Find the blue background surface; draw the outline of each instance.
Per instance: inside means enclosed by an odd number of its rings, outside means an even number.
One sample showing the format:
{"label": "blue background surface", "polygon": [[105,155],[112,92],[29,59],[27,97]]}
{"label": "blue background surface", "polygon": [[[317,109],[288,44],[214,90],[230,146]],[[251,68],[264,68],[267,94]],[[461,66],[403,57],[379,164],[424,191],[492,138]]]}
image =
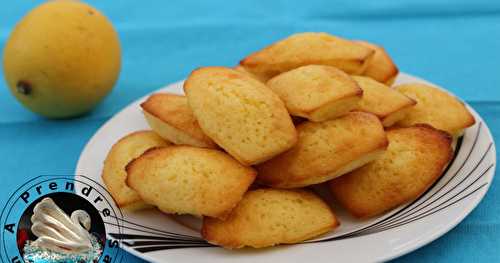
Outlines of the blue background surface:
{"label": "blue background surface", "polygon": [[[375,1],[363,0],[339,2],[326,0],[290,1],[144,1],[96,1],[87,1],[106,14],[113,22],[119,33],[122,45],[123,63],[120,79],[113,92],[92,113],[77,119],[62,121],[46,120],[27,111],[10,95],[4,81],[0,83],[0,162],[2,169],[0,177],[0,207],[15,187],[30,178],[42,174],[73,174],[78,157],[86,142],[101,125],[120,109],[140,96],[185,77],[196,67],[210,65],[232,66],[248,53],[295,32],[310,31],[323,31],[354,39],[364,39],[383,45],[390,53],[402,71],[419,76],[447,88],[468,102],[484,117],[496,140],[500,135],[500,6],[500,1],[430,0],[397,1],[383,0]],[[500,199],[499,178],[498,173],[484,201],[461,224],[447,234],[427,246],[397,260],[401,262],[500,262]],[[43,1],[1,1],[0,16],[0,45],[2,49],[13,26],[29,10]],[[130,255],[125,262],[144,262]]]}

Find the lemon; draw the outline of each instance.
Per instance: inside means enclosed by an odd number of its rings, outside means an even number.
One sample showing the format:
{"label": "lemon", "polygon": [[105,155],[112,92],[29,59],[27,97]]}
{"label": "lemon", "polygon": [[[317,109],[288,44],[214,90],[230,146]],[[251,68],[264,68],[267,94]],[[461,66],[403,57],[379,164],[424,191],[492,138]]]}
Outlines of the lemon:
{"label": "lemon", "polygon": [[104,15],[94,8],[82,2],[66,0],[54,0],[41,5],[29,12],[15,27],[8,40],[4,49],[4,75],[11,93],[26,107],[36,113],[51,118],[65,118],[77,116],[89,111],[97,105],[112,89],[119,75],[121,64],[121,51],[118,35],[111,23]]}

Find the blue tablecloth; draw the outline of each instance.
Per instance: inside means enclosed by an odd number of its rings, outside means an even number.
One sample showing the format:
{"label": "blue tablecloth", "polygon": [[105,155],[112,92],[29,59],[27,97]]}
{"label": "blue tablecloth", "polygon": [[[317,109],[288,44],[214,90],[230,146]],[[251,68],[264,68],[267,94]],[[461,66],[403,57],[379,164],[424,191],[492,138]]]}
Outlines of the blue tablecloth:
{"label": "blue tablecloth", "polygon": [[[296,1],[190,1],[100,1],[94,0],[88,2],[102,11],[111,19],[119,32],[123,51],[123,65],[120,79],[114,90],[97,109],[90,114],[77,119],[62,121],[54,121],[41,118],[24,109],[9,93],[4,82],[0,82],[0,160],[2,171],[0,178],[0,207],[13,188],[34,176],[42,174],[72,174],[79,155],[86,142],[101,125],[123,107],[140,96],[185,77],[196,67],[208,65],[234,65],[248,53],[295,32],[308,31],[323,31],[354,39],[365,39],[385,46],[403,71],[425,78],[450,90],[468,102],[483,116],[496,138],[500,137],[500,2],[485,0],[472,1],[426,0],[399,1],[383,0],[336,1],[320,0]],[[427,246],[397,260],[403,262],[500,262],[500,180],[498,173],[485,198],[466,220],[447,234]],[[29,10],[43,1],[3,1],[0,10],[0,44],[2,48],[15,23]],[[125,262],[144,262],[130,255]]]}

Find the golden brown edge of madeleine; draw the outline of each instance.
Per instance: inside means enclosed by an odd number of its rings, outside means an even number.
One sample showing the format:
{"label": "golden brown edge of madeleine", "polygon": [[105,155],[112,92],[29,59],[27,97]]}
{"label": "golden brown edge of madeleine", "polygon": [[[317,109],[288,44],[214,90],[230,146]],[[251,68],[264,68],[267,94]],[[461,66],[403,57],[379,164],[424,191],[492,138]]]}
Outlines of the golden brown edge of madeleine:
{"label": "golden brown edge of madeleine", "polygon": [[215,149],[219,147],[207,136],[203,134],[200,136],[184,129],[182,130],[175,127],[166,122],[163,121],[146,111],[143,111],[144,116],[148,124],[157,134],[166,139],[170,141],[176,145],[185,145],[203,148],[213,148]]}
{"label": "golden brown edge of madeleine", "polygon": [[386,131],[396,130],[401,129],[416,128],[421,129],[431,130],[438,135],[437,139],[443,140],[447,144],[449,144],[450,148],[448,155],[447,161],[443,164],[443,168],[441,172],[436,174],[436,176],[430,180],[428,184],[417,194],[415,198],[411,198],[399,204],[385,210],[374,213],[371,213],[366,211],[362,211],[356,207],[354,207],[340,198],[337,198],[331,189],[332,189],[332,180],[329,184],[329,189],[333,196],[336,202],[337,202],[349,212],[350,214],[359,219],[367,219],[387,212],[398,207],[399,206],[406,203],[419,198],[423,194],[441,177],[448,166],[450,161],[453,159],[454,153],[452,147],[453,140],[452,136],[448,133],[444,131],[437,129],[432,126],[428,124],[417,124],[407,127],[391,127],[386,129]]}
{"label": "golden brown edge of madeleine", "polygon": [[[410,97],[400,92],[396,88],[392,88],[387,85],[386,88],[395,91],[406,98],[408,100],[407,103],[400,105],[400,107],[396,108],[391,111],[386,112],[382,114],[376,112],[372,112],[360,109],[352,110],[354,111],[358,111],[372,114],[378,117],[381,121],[384,127],[389,127],[393,125],[398,121],[402,119],[397,117],[393,115],[401,114],[403,118],[411,108],[417,104],[417,101]],[[355,78],[358,77],[369,78],[376,82],[386,85],[385,83],[380,82],[368,76],[360,75],[361,76],[350,75]]]}
{"label": "golden brown edge of madeleine", "polygon": [[[308,189],[278,189],[276,190],[291,191],[303,195],[305,194],[314,196],[320,200],[330,212],[333,216],[333,220],[331,225],[327,226],[309,234],[298,238],[294,240],[286,242],[273,244],[271,245],[253,246],[237,243],[234,239],[228,238],[224,240],[226,242],[217,242],[213,240],[217,238],[214,238],[207,229],[207,220],[219,220],[221,219],[207,217],[203,217],[202,227],[200,231],[201,237],[211,244],[217,245],[229,250],[235,249],[248,248],[253,249],[257,249],[269,247],[274,247],[279,245],[296,244],[319,236],[334,230],[341,225],[341,222],[339,221],[337,216],[329,204],[319,195],[313,191]],[[263,189],[274,189],[267,187],[262,187],[252,190],[253,191]],[[233,211],[234,209],[228,214],[228,218]]]}
{"label": "golden brown edge of madeleine", "polygon": [[249,70],[245,67],[239,64],[235,66],[234,65],[233,69],[238,71],[251,77],[263,83],[266,83],[270,78],[268,77],[256,74]]}
{"label": "golden brown edge of madeleine", "polygon": [[[356,81],[348,74],[343,71],[332,66],[324,65],[320,65],[323,66],[330,67],[334,68],[339,71],[346,79],[352,83],[353,89],[351,92],[346,93],[341,96],[336,96],[314,107],[304,108],[289,114],[292,116],[300,117],[308,119],[315,122],[320,122],[339,117],[355,108],[353,106],[350,110],[346,110],[343,114],[335,115],[331,118],[324,119],[317,116],[320,115],[324,115],[323,111],[325,107],[330,108],[336,106],[341,106],[346,107],[345,103],[348,100],[354,100],[353,104],[357,104],[363,95],[363,91]],[[272,90],[273,90],[269,84],[272,80],[278,77],[282,74],[285,74],[286,72],[280,74],[273,77],[264,83]],[[288,106],[285,100],[282,99],[289,112]],[[309,66],[316,64],[306,65]],[[296,70],[298,68],[290,70]]]}
{"label": "golden brown edge of madeleine", "polygon": [[[164,148],[170,147],[181,148],[183,147],[200,149],[210,151],[218,151],[214,149],[200,148],[191,146],[179,145],[175,145],[177,146],[155,147],[151,148],[147,150],[141,155],[128,163],[125,168],[127,175],[126,181],[125,182],[128,187],[135,190],[131,185],[129,181],[130,177],[129,175],[130,171],[133,167],[138,159],[147,155],[153,155],[157,151],[161,150]],[[216,218],[220,220],[225,220],[230,214],[232,210],[236,207],[239,201],[230,208],[221,212],[221,213],[213,215],[206,217],[211,217]],[[248,175],[252,177],[252,182],[254,182],[257,176],[257,173],[255,169],[251,167],[240,164],[239,162],[229,155],[227,153],[219,151],[221,153],[226,154],[228,158],[232,159],[237,163],[251,171]],[[149,207],[154,206],[153,204],[145,204]],[[252,183],[248,186],[251,187]],[[240,197],[243,198],[244,194]],[[141,195],[138,193],[139,197]]]}
{"label": "golden brown edge of madeleine", "polygon": [[[302,33],[293,34],[285,38],[276,41],[268,45],[263,48],[253,52],[249,55],[242,59],[239,63],[242,67],[254,74],[259,75],[265,72],[256,72],[254,68],[258,66],[264,64],[257,61],[253,61],[260,53],[265,52],[281,42],[286,40],[292,36],[299,34],[308,33],[321,33],[325,34],[348,41],[347,39],[329,34],[324,32],[304,32]],[[374,47],[362,46],[368,49],[365,53],[361,58],[353,59],[336,59],[337,63],[334,64],[339,64],[352,63],[357,64],[358,70],[354,72],[350,72],[349,74],[359,74],[365,71],[368,65],[369,60],[374,56],[376,51],[372,48]],[[329,65],[314,60],[305,60],[300,63],[302,66],[307,65],[316,64],[321,65]],[[267,71],[265,76],[269,79],[283,72],[275,72],[271,74]],[[264,63],[267,65],[278,65],[271,63]],[[354,44],[360,45],[352,41],[350,41]],[[330,65],[328,66],[332,66],[337,67],[334,65]]]}
{"label": "golden brown edge of madeleine", "polygon": [[[106,187],[106,191],[110,194],[112,198],[119,208],[127,210],[127,206],[128,207],[132,210],[138,210],[133,208],[135,206],[140,207],[145,203],[141,200],[125,201],[118,199],[113,195],[109,189],[109,182],[106,176],[104,176],[104,166],[101,172],[101,178]],[[115,145],[129,138],[138,134],[149,132],[153,132],[150,130],[139,130],[130,133],[122,137],[114,143],[108,152],[108,155]],[[127,183],[127,178],[125,178],[125,185],[130,188]],[[103,162],[103,166],[107,159],[107,155],[105,159]],[[128,164],[124,167],[125,172],[127,173],[126,168]],[[135,157],[133,160],[136,159]],[[152,147],[155,148],[157,147]],[[150,149],[146,150],[147,151]]]}
{"label": "golden brown edge of madeleine", "polygon": [[356,89],[349,93],[344,94],[343,96],[334,98],[330,100],[326,101],[319,105],[314,108],[304,110],[304,113],[308,114],[312,114],[312,113],[317,111],[321,108],[328,105],[328,104],[336,102],[340,100],[348,99],[354,97],[359,97],[361,98],[363,94],[363,90],[356,84]]}
{"label": "golden brown edge of madeleine", "polygon": [[[347,114],[357,115],[359,117],[368,118],[372,118],[380,123],[384,136],[384,140],[380,142],[377,146],[363,152],[359,158],[350,161],[344,164],[336,170],[332,171],[319,172],[315,173],[314,180],[306,180],[303,175],[300,177],[296,177],[292,179],[288,178],[286,181],[282,181],[277,177],[266,177],[263,180],[262,176],[257,176],[256,182],[260,184],[275,188],[288,189],[298,188],[321,183],[332,180],[358,168],[357,162],[358,164],[361,159],[368,160],[365,164],[370,162],[385,152],[389,144],[384,128],[379,118],[375,114],[367,112],[357,111],[352,111]],[[299,134],[302,125],[310,125],[313,121],[308,122],[306,121],[295,126]],[[259,172],[259,164],[255,167]],[[322,182],[311,183],[311,181],[320,181]],[[356,168],[349,169],[354,166]],[[298,180],[301,183],[297,183]],[[345,117],[346,115],[341,116]],[[285,152],[281,154],[287,153]]]}
{"label": "golden brown edge of madeleine", "polygon": [[[180,127],[168,119],[163,117],[163,114],[159,113],[159,109],[152,107],[151,102],[156,96],[186,97],[185,96],[171,93],[163,93],[155,93],[151,95],[143,102],[140,105],[144,112],[150,115],[155,118],[159,121],[164,125],[168,126],[169,130],[181,135],[175,137],[183,136],[187,136],[198,142],[196,144],[192,143],[190,144],[194,146],[199,147],[217,148],[217,144],[213,141],[205,134],[197,134],[188,129],[185,129],[185,127]],[[200,131],[202,131],[201,128],[200,126]]]}
{"label": "golden brown edge of madeleine", "polygon": [[153,100],[157,97],[164,96],[173,97],[177,97],[181,98],[186,96],[165,92],[159,92],[149,95],[148,97],[145,101],[140,104],[140,107],[152,115],[163,121],[168,123],[169,121],[161,116],[158,109],[154,108],[152,104],[152,100]]}
{"label": "golden brown edge of madeleine", "polygon": [[[380,80],[376,80],[378,81],[385,84],[389,86],[393,84],[400,71],[399,70],[399,69],[392,58],[383,46],[382,46],[375,44],[362,40],[354,40],[355,43],[374,49],[374,55],[371,59],[375,58],[375,54],[378,50],[382,56],[388,61],[390,61],[391,65],[389,73],[385,78],[385,79]],[[372,76],[364,75],[366,71],[370,66],[370,61],[368,61],[367,65],[362,73],[362,75],[370,77]]]}
{"label": "golden brown edge of madeleine", "polygon": [[[399,91],[398,89],[402,86],[411,85],[422,85],[430,87],[435,89],[440,92],[443,92],[450,96],[460,103],[466,110],[467,120],[462,127],[460,127],[455,131],[449,134],[454,137],[458,137],[462,135],[465,129],[470,127],[474,125],[476,122],[476,120],[470,109],[468,107],[466,103],[455,95],[443,88],[435,85],[416,82],[412,82],[410,83],[404,83],[397,85],[393,87],[392,88]],[[426,123],[422,123],[428,125],[432,127],[432,125]],[[403,94],[408,97],[407,95],[400,91]],[[413,125],[417,125],[420,123],[417,123]],[[397,122],[396,125],[398,124]],[[412,126],[407,126],[410,127]]]}
{"label": "golden brown edge of madeleine", "polygon": [[466,129],[472,126],[476,123],[476,120],[474,116],[464,101],[463,101],[453,94],[448,93],[452,96],[459,102],[461,103],[466,110],[467,114],[466,113],[467,117],[465,118],[469,119],[465,122],[463,127],[460,129],[456,131],[451,134],[454,137],[458,137],[462,135],[465,130]]}
{"label": "golden brown edge of madeleine", "polygon": [[[341,117],[356,109],[360,100],[362,99],[362,95],[356,95],[354,96],[347,97],[340,100],[331,101],[330,103],[325,104],[311,112],[307,113],[309,121],[318,122],[326,121]],[[337,114],[328,114],[326,113],[331,111],[336,108]]]}
{"label": "golden brown edge of madeleine", "polygon": [[[129,173],[130,175],[130,170],[133,169],[133,166],[136,165],[136,161],[140,158],[146,155],[152,154],[160,149],[164,148],[166,147],[154,147],[145,151],[143,154],[132,160],[125,166],[125,170],[127,174],[127,178],[126,178],[125,182],[127,186],[133,189],[129,181],[130,179]],[[168,147],[177,147],[175,146],[165,146]]]}
{"label": "golden brown edge of madeleine", "polygon": [[[408,103],[405,104],[391,111],[384,114],[377,113],[366,111],[359,109],[353,110],[368,113],[370,113],[378,117],[382,123],[384,127],[389,127],[393,125],[398,121],[401,119],[392,120],[390,119],[395,117],[394,114],[397,114],[403,111],[404,113],[403,118],[411,108],[417,104],[417,101],[405,95],[409,100]],[[391,123],[386,123],[389,122]]]}
{"label": "golden brown edge of madeleine", "polygon": [[413,102],[406,105],[405,105],[397,110],[392,112],[385,116],[381,118],[382,125],[386,128],[392,126],[405,117],[411,109],[412,107],[416,105],[416,101],[412,100]]}

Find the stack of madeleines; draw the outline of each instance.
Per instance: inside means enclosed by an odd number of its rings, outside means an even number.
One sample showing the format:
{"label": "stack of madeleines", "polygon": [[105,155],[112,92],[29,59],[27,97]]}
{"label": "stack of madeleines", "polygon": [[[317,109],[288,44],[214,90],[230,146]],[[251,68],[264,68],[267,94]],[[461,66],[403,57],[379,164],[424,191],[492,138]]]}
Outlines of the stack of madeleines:
{"label": "stack of madeleines", "polygon": [[112,147],[104,163],[103,180],[119,206],[129,210],[153,206],[168,214],[188,214],[204,218],[201,235],[209,242],[226,248],[261,247],[300,242],[334,230],[340,224],[329,205],[307,187],[325,183],[337,201],[355,217],[364,218],[375,216],[418,197],[439,178],[452,157],[453,139],[461,135],[464,129],[474,124],[475,120],[464,104],[449,94],[431,86],[419,84],[406,84],[390,88],[398,73],[398,69],[383,48],[366,42],[347,40],[324,33],[301,33],[286,38],[244,58],[236,68],[204,67],[193,71],[184,83],[185,96],[166,93],[152,94],[141,106],[152,131],[138,131],[124,137]]}

